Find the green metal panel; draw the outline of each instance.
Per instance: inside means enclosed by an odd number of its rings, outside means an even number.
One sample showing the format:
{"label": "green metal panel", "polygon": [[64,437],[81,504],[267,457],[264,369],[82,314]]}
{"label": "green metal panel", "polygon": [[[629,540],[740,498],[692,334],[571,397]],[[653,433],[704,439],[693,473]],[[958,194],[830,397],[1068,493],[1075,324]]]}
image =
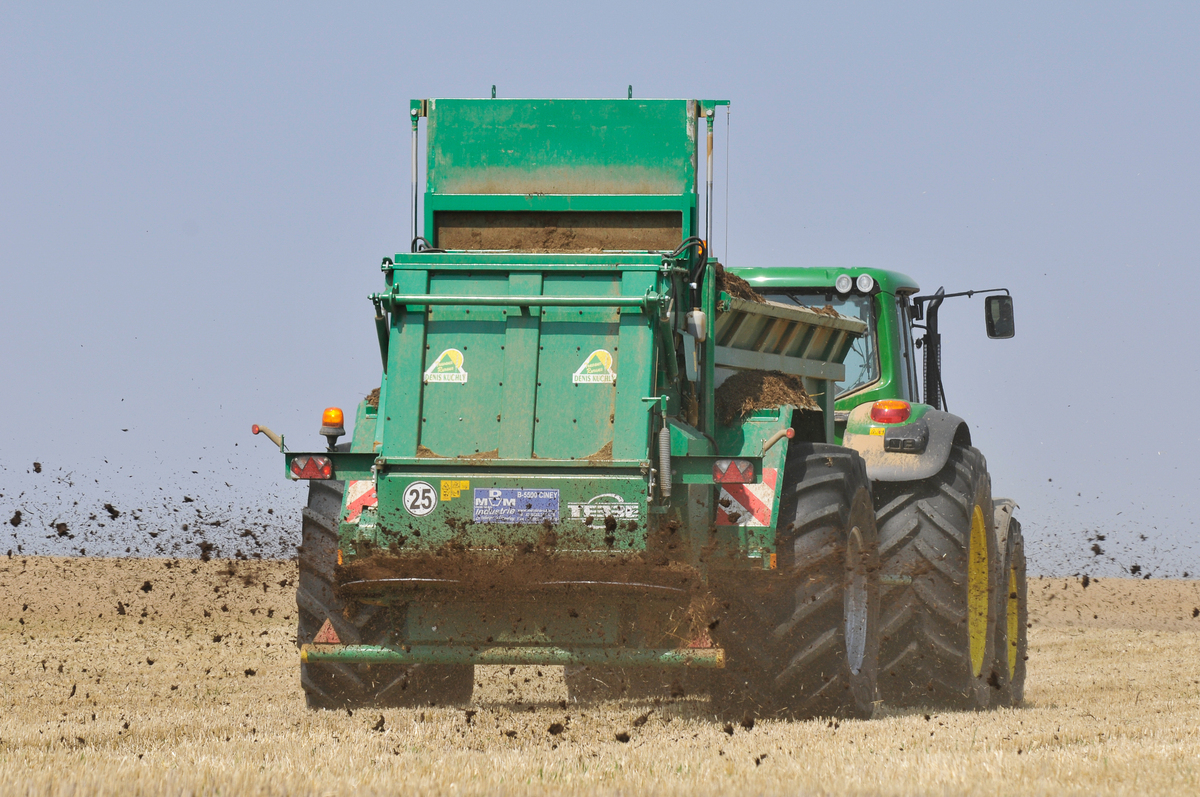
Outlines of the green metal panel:
{"label": "green metal panel", "polygon": [[[541,318],[536,308],[521,308],[507,314],[503,348],[505,364],[514,363],[514,368],[505,368],[506,384],[502,392],[499,454],[501,458],[530,458],[533,452],[536,396],[536,383],[522,377],[516,364],[539,369],[540,328]],[[543,279],[541,273],[513,273],[509,280],[511,291],[528,295],[541,295],[543,291]]]}
{"label": "green metal panel", "polygon": [[[499,450],[502,396],[505,379],[505,341],[506,311],[502,307],[439,305],[428,307],[423,368],[424,380],[419,444],[442,456],[466,456]],[[510,292],[507,275],[495,273],[476,274],[471,272],[444,273],[432,272],[429,281],[429,292],[436,295],[467,296],[480,293],[502,295]],[[444,374],[430,373],[437,370],[439,358],[456,366]],[[449,377],[448,381],[437,381],[439,376]]]}
{"label": "green metal panel", "polygon": [[650,194],[673,195],[694,193],[696,162],[695,124],[696,104],[688,100],[505,100],[433,99],[428,102],[427,141],[427,193],[433,195],[460,194]]}
{"label": "green metal panel", "polygon": [[[554,531],[554,551],[602,552],[645,550],[647,542],[647,514],[644,478],[638,469],[595,468],[564,471],[550,463],[518,473],[488,461],[457,459],[424,459],[419,466],[388,472],[377,480],[378,508],[378,527],[371,529],[349,527],[343,542],[352,553],[358,548],[358,541],[364,539],[376,547],[393,550],[400,554],[439,551],[449,544],[459,550],[500,551],[544,544],[548,528]],[[541,521],[520,523],[486,522],[476,513],[477,500],[487,500],[490,490],[553,492],[556,511],[547,525]],[[611,532],[601,522],[585,523],[587,513],[578,508],[593,502],[599,496],[611,496],[630,511]],[[416,516],[404,506],[403,495],[414,482],[429,484],[440,498],[428,514]],[[445,491],[444,481],[456,482],[453,497]]]}
{"label": "green metal panel", "polygon": [[455,645],[427,645],[396,647],[361,645],[304,645],[301,652],[302,661],[311,663],[376,664],[454,664],[509,665],[535,664],[546,665],[584,665],[637,667],[641,666],[719,668],[724,667],[724,650],[719,648],[683,648],[673,649],[616,648],[594,645],[587,647],[564,647],[530,646],[486,647]]}
{"label": "green metal panel", "polygon": [[[534,429],[534,451],[539,458],[572,459],[598,454],[605,445],[613,442],[618,375],[625,376],[618,340],[620,309],[605,307],[578,308],[568,307],[546,307],[541,310],[541,334],[536,386],[537,408]],[[544,277],[544,294],[552,296],[621,296],[621,274],[550,274]],[[589,368],[599,373],[575,375]]]}
{"label": "green metal panel", "polygon": [[[425,343],[425,316],[421,313],[393,313],[389,343],[388,377],[385,383],[385,409],[381,453],[393,456],[414,456],[419,441],[422,383]],[[428,273],[424,271],[403,271],[393,274],[394,287],[404,292],[428,293]]]}

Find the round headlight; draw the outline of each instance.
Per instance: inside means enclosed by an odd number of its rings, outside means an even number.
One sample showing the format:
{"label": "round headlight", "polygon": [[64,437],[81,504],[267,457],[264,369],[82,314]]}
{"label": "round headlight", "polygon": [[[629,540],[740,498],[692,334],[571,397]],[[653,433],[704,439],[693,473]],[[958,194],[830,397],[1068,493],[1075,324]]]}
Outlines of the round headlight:
{"label": "round headlight", "polygon": [[842,274],[837,277],[835,283],[835,287],[838,292],[844,294],[849,292],[852,288],[854,283],[851,277],[847,274]]}
{"label": "round headlight", "polygon": [[874,288],[874,280],[869,274],[860,274],[857,279],[856,284],[858,291],[864,293],[868,293]]}

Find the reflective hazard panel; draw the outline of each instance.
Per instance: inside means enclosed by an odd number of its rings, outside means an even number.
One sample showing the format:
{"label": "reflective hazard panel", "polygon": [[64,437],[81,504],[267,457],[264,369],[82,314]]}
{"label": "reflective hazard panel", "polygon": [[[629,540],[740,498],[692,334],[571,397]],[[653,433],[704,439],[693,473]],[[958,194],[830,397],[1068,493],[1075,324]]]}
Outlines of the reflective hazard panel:
{"label": "reflective hazard panel", "polygon": [[313,639],[313,644],[341,644],[341,641],[332,625],[331,620],[327,618]]}
{"label": "reflective hazard panel", "polygon": [[362,512],[365,507],[375,507],[378,503],[374,480],[367,480],[355,480],[348,482],[346,487],[347,499],[347,515],[345,521],[349,523],[357,522]]}
{"label": "reflective hazard panel", "polygon": [[778,470],[774,468],[763,468],[763,482],[756,484],[723,484],[720,490],[716,518],[716,526],[739,526],[762,527],[770,525],[775,495]]}

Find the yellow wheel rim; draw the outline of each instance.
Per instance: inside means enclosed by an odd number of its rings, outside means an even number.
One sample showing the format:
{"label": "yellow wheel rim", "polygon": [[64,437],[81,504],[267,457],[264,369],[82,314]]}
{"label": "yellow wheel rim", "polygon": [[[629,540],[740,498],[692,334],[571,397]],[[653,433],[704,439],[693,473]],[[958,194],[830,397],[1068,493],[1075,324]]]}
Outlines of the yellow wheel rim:
{"label": "yellow wheel rim", "polygon": [[968,555],[968,579],[967,590],[968,628],[971,662],[973,675],[979,677],[982,671],[987,644],[989,568],[987,538],[988,532],[981,507],[975,505],[972,515]]}
{"label": "yellow wheel rim", "polygon": [[1014,677],[1017,664],[1019,633],[1020,633],[1019,618],[1019,600],[1017,586],[1016,564],[1010,566],[1008,577],[1007,624],[1008,652],[1007,650],[1008,672],[1010,680]]}

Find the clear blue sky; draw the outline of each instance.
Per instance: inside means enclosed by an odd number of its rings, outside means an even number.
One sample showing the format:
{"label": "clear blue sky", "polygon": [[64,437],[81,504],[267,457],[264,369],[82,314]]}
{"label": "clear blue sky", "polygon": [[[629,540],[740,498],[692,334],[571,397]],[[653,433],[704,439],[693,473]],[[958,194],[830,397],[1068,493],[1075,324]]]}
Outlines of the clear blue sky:
{"label": "clear blue sky", "polygon": [[[184,494],[231,523],[252,515],[285,543],[302,491],[283,482],[280,457],[247,429],[256,421],[315,444],[321,407],[350,407],[378,382],[378,357],[366,294],[380,286],[379,257],[405,248],[408,235],[408,99],[484,95],[497,83],[501,96],[624,96],[725,97],[732,101],[728,187],[723,181],[725,140],[718,140],[718,198],[728,189],[730,231],[713,242],[731,265],[879,266],[905,271],[931,290],[1008,286],[1016,296],[1017,339],[987,341],[978,298],[942,310],[949,405],[972,421],[976,443],[988,456],[996,493],[1018,499],[1037,570],[1115,575],[1136,562],[1160,576],[1200,571],[1194,457],[1200,434],[1187,417],[1200,385],[1187,308],[1200,287],[1200,8],[1193,4],[1112,5],[1095,3],[843,5],[834,10],[795,4],[345,4],[317,6],[208,3],[185,11],[160,5],[7,3],[0,12],[0,476],[0,515],[23,509],[25,521],[3,533],[25,552],[194,550],[195,532],[178,529]],[[107,501],[124,513],[97,531]],[[73,540],[47,526],[67,521]]]}

